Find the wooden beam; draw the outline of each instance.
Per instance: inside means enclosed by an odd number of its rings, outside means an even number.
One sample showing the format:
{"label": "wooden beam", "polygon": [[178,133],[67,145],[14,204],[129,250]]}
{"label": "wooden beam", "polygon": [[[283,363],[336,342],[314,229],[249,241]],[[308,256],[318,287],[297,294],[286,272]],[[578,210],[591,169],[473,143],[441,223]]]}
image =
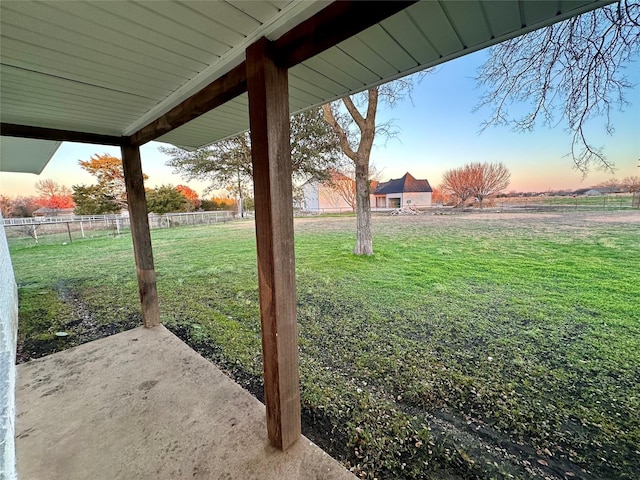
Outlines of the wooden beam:
{"label": "wooden beam", "polygon": [[274,45],[278,64],[283,67],[290,68],[326,50],[376,24],[415,3],[417,0],[377,1],[335,1],[305,21],[293,28],[278,39],[274,41]]}
{"label": "wooden beam", "polygon": [[130,220],[140,299],[141,303],[143,323],[145,327],[149,328],[160,324],[156,279],[146,204],[144,185],[139,147],[130,145],[123,145],[121,149]]}
{"label": "wooden beam", "polygon": [[295,266],[293,228],[292,171],[290,152],[290,135],[287,70],[276,65],[269,49],[270,43],[263,37],[247,49],[247,79],[249,99],[249,115],[251,132],[259,286],[264,370],[264,385],[268,435],[272,445],[285,450],[300,438],[300,406],[298,360],[298,339],[295,282]]}
{"label": "wooden beam", "polygon": [[139,130],[129,138],[131,145],[141,145],[173,130],[238,96],[246,91],[246,68],[244,62],[217,79],[157,119]]}
{"label": "wooden beam", "polygon": [[6,123],[0,123],[0,135],[5,136],[26,138],[55,141],[64,141],[105,145],[121,146],[127,141],[126,137],[122,137],[90,133],[31,126]]}

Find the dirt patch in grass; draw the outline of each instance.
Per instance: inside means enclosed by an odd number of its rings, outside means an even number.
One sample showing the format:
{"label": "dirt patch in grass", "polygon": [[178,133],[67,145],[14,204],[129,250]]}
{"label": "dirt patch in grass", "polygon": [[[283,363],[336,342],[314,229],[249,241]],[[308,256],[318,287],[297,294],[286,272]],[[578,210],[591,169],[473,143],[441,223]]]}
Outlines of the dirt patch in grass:
{"label": "dirt patch in grass", "polygon": [[[42,306],[32,310],[20,309],[20,331],[18,339],[16,363],[21,363],[44,356],[101,338],[109,336],[141,325],[141,315],[136,313],[131,313],[116,321],[104,323],[104,319],[100,319],[90,305],[83,301],[79,294],[67,286],[61,281],[57,281],[53,286],[53,290],[40,290],[35,294],[42,297],[37,300]],[[22,297],[21,302],[29,302],[29,295]],[[37,329],[37,333],[30,334],[32,329]]]}

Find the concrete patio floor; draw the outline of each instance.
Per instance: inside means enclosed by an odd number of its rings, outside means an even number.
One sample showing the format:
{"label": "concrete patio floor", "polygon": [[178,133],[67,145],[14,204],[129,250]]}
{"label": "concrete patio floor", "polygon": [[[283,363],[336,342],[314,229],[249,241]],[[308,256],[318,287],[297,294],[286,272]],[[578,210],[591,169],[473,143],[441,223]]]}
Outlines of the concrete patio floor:
{"label": "concrete patio floor", "polygon": [[158,480],[203,479],[318,480],[322,479],[351,480],[356,478],[313,443],[303,437],[286,452],[281,452],[269,446],[266,433],[265,408],[262,404],[165,328],[161,326],[148,330],[141,327],[23,364],[18,367],[16,438],[18,477],[27,480],[77,480],[150,479]]}

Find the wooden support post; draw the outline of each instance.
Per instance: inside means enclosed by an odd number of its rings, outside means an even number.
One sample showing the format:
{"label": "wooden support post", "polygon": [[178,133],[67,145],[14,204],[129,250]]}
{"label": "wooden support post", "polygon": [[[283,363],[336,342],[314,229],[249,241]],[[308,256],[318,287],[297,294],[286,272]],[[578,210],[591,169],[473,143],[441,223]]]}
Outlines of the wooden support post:
{"label": "wooden support post", "polygon": [[268,435],[272,445],[285,450],[299,439],[301,430],[298,360],[298,338],[296,304],[292,190],[290,148],[290,135],[287,70],[277,66],[269,50],[270,42],[262,38],[247,49],[247,79],[252,150],[258,266],[264,372],[264,385]]}
{"label": "wooden support post", "polygon": [[131,145],[123,145],[121,148],[126,189],[127,193],[128,205],[136,266],[143,321],[144,326],[149,328],[160,324],[157,291],[152,249],[146,204],[144,185],[139,148]]}

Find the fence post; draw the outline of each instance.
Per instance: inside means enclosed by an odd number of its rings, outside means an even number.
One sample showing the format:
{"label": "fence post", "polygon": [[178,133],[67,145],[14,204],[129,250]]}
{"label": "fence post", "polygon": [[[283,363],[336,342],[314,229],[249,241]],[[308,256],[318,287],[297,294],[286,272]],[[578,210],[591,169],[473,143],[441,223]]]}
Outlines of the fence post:
{"label": "fence post", "polygon": [[70,223],[68,222],[66,222],[69,238],[70,243],[72,243],[72,237],[70,227]]}

